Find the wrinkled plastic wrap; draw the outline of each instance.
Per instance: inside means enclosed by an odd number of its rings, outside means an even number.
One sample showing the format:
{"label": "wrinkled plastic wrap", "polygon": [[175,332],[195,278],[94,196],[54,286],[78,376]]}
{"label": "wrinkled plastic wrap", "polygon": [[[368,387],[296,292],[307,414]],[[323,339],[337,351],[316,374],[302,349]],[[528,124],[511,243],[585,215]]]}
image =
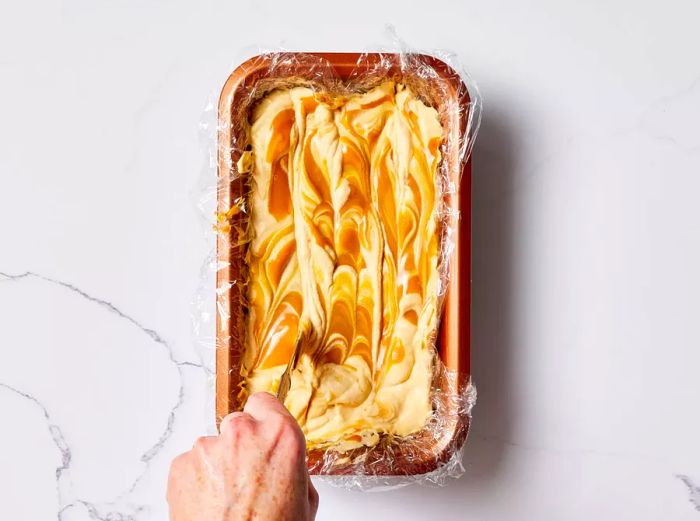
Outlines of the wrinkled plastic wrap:
{"label": "wrinkled plastic wrap", "polygon": [[[208,156],[202,185],[198,190],[198,202],[207,222],[206,230],[217,238],[218,254],[213,252],[202,270],[202,285],[195,299],[194,326],[204,364],[212,376],[211,390],[216,387],[217,421],[227,412],[242,407],[240,363],[245,346],[246,286],[246,249],[250,236],[248,195],[250,184],[248,166],[239,171],[250,148],[250,110],[257,102],[274,89],[304,86],[312,88],[319,100],[327,102],[368,90],[389,79],[408,86],[425,104],[437,109],[444,132],[440,150],[442,157],[435,182],[440,194],[437,213],[439,234],[438,283],[438,311],[443,308],[451,281],[459,269],[457,262],[466,270],[467,290],[469,258],[459,258],[456,239],[460,220],[460,208],[469,210],[469,200],[455,203],[463,170],[469,158],[480,121],[480,100],[477,89],[452,56],[445,52],[415,53],[400,47],[390,52],[358,54],[350,71],[347,54],[342,57],[288,52],[266,52],[244,63],[232,101],[228,100],[225,87],[219,107],[230,107],[231,116],[223,117],[212,102],[207,108],[201,134]],[[447,356],[444,346],[451,331],[456,331],[454,324],[439,336],[437,327],[431,334],[434,356],[431,398],[433,411],[425,427],[419,432],[403,437],[382,435],[376,445],[339,450],[333,446],[312,450],[308,456],[309,471],[334,485],[365,490],[400,486],[413,483],[440,484],[463,473],[462,453],[476,397],[476,390],[464,365],[446,364],[441,358],[468,357],[468,323],[465,328],[467,353],[453,346]],[[468,308],[461,313],[468,318]],[[222,364],[229,373],[222,374]]]}

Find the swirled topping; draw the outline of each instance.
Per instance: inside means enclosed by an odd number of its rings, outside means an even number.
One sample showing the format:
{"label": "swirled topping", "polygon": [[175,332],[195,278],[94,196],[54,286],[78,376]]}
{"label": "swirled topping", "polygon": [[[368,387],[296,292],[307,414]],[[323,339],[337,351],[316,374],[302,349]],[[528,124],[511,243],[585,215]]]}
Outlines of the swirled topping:
{"label": "swirled topping", "polygon": [[420,101],[409,88],[388,81],[367,92],[349,98],[319,101],[312,90],[302,87],[272,91],[255,106],[251,119],[253,189],[250,198],[252,238],[249,250],[248,312],[246,328],[246,349],[241,370],[245,392],[275,391],[301,331],[305,342],[284,404],[299,421],[310,448],[332,444],[341,447],[376,444],[381,434],[407,435],[423,428],[432,412],[430,395],[433,358],[432,346],[437,322],[438,251],[436,174],[440,158],[442,131],[437,112]]}

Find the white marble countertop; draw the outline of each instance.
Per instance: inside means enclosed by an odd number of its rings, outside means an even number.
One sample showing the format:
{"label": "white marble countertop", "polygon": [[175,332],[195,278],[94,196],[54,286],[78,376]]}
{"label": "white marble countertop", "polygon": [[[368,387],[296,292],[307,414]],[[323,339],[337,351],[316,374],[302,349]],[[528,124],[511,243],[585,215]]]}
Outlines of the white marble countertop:
{"label": "white marble countertop", "polygon": [[133,521],[166,519],[164,491],[169,461],[206,430],[208,380],[193,344],[190,317],[201,265],[212,244],[194,209],[191,195],[203,163],[197,128],[205,102],[217,93],[229,72],[254,44],[304,50],[353,50],[387,42],[383,27],[389,21],[412,46],[456,50],[482,89],[485,111],[474,159],[473,368],[480,395],[465,459],[468,474],[444,488],[365,494],[321,487],[320,520],[394,519],[407,520],[700,520],[700,59],[700,6],[696,1],[532,2],[353,2],[347,11],[330,2],[199,2],[32,1],[6,6],[0,19],[0,355],[0,519],[18,521],[39,519]]}

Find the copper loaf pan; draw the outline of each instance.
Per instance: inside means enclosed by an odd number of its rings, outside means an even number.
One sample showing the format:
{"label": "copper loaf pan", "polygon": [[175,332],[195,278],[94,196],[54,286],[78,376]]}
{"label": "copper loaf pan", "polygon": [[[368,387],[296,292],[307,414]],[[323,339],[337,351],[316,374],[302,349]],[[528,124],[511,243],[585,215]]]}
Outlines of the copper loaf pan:
{"label": "copper loaf pan", "polygon": [[[230,75],[221,92],[218,109],[218,212],[227,217],[227,226],[218,235],[217,311],[216,402],[217,424],[228,413],[243,408],[237,395],[241,381],[240,364],[244,349],[246,305],[245,300],[246,245],[242,237],[246,215],[229,210],[246,199],[248,175],[236,175],[235,166],[244,149],[241,145],[246,139],[244,122],[252,103],[251,97],[259,82],[288,81],[313,81],[319,74],[318,62],[324,63],[340,81],[347,81],[359,75],[372,72],[380,64],[387,76],[394,75],[407,82],[424,83],[425,91],[442,93],[424,101],[438,109],[447,139],[462,140],[466,132],[470,104],[467,90],[458,74],[444,62],[431,56],[419,55],[418,60],[435,72],[431,75],[417,74],[413,78],[398,54],[318,53],[306,54],[288,53],[282,67],[278,55],[260,55],[245,61]],[[449,225],[453,230],[450,276],[436,346],[440,358],[450,373],[459,375],[457,388],[438,378],[435,384],[440,389],[448,415],[437,436],[432,432],[418,437],[418,445],[394,444],[389,454],[376,449],[362,456],[374,475],[416,475],[432,471],[449,458],[465,441],[469,423],[468,413],[456,410],[458,400],[450,400],[448,393],[460,392],[467,384],[470,372],[470,221],[471,177],[470,162],[463,162],[457,147],[451,147],[443,158],[456,189],[445,196],[445,203],[455,216]],[[309,451],[308,463],[311,474],[350,474],[358,472],[352,465],[324,466],[324,450]]]}

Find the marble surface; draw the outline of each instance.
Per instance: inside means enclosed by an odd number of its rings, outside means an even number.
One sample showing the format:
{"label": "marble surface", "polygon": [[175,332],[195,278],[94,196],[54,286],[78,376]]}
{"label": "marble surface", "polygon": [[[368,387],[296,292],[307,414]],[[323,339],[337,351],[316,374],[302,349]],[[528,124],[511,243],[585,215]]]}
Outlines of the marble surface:
{"label": "marble surface", "polygon": [[31,0],[6,5],[0,18],[0,406],[0,520],[165,520],[164,488],[169,461],[205,432],[209,410],[208,377],[191,331],[192,300],[200,285],[200,269],[213,243],[193,204],[204,158],[198,127],[205,104],[214,97],[231,69],[257,45],[306,50],[351,50],[389,43],[382,26],[389,21],[411,46],[454,49],[481,86],[486,111],[474,158],[473,365],[480,396],[465,459],[467,475],[441,489],[407,489],[370,495],[321,486],[320,520],[393,519],[408,520],[700,520],[700,232],[700,60],[699,4],[693,1],[531,2],[353,2],[349,10],[328,2],[200,2]]}

